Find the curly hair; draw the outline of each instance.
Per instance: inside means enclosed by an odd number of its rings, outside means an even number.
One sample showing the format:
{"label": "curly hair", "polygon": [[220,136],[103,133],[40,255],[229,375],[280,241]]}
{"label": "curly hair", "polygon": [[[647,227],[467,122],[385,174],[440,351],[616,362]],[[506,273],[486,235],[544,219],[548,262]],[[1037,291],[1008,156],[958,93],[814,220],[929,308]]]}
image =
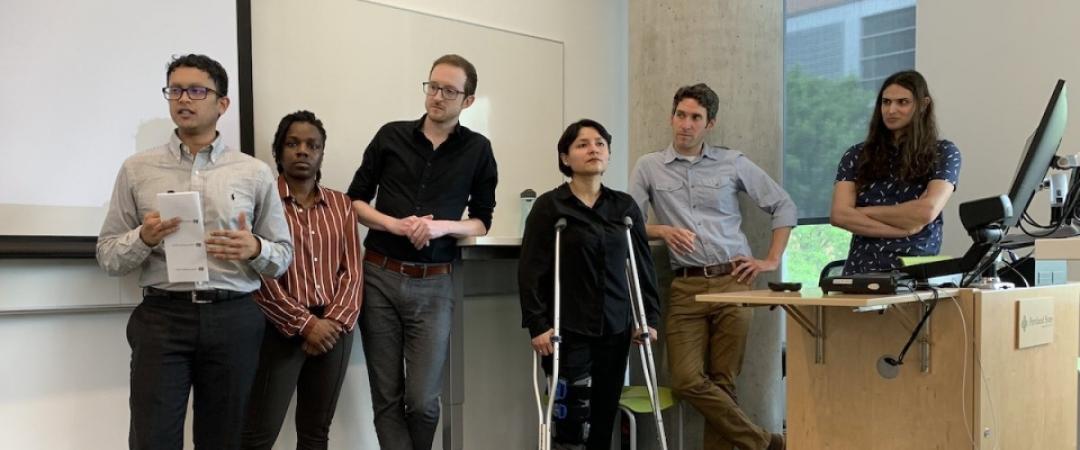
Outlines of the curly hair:
{"label": "curly hair", "polygon": [[[285,116],[280,121],[272,143],[272,152],[277,168],[279,174],[284,172],[281,160],[284,148],[286,136],[291,125],[295,123],[308,123],[314,126],[320,134],[325,145],[327,135],[322,122],[312,112],[305,110],[300,110]],[[316,172],[316,182],[321,181],[321,169]]]}

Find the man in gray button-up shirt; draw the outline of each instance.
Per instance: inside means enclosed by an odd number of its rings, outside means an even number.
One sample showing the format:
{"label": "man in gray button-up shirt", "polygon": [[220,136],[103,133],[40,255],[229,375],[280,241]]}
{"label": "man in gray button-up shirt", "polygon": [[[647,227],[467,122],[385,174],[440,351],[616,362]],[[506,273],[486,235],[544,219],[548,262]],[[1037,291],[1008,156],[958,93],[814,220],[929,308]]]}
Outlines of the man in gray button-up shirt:
{"label": "man in gray button-up shirt", "polygon": [[[122,275],[139,268],[145,298],[129,318],[127,337],[132,349],[130,392],[131,418],[129,444],[132,449],[181,448],[185,413],[190,391],[194,389],[195,448],[238,449],[244,410],[255,372],[265,319],[249,295],[260,287],[260,275],[279,277],[291,263],[293,247],[273,174],[266,164],[225,145],[215,125],[229,105],[227,75],[219,63],[203,55],[184,55],[173,60],[166,71],[168,85],[162,90],[177,128],[166,145],[130,156],[120,169],[97,246],[98,263],[111,275]],[[162,240],[178,228],[178,218],[162,218],[157,211],[157,193],[192,191],[200,193],[206,231],[209,282],[169,282]]]}
{"label": "man in gray button-up shirt", "polygon": [[[674,97],[671,121],[674,141],[666,149],[640,157],[632,175],[629,190],[644,213],[651,204],[658,223],[647,225],[649,238],[665,240],[676,276],[672,283],[666,318],[666,341],[673,386],[680,396],[696,407],[706,419],[704,446],[706,450],[738,448],[748,450],[785,448],[782,435],[772,434],[752,422],[737,406],[734,382],[740,372],[752,310],[728,304],[696,303],[694,297],[703,293],[747,290],[759,273],[776,270],[797,217],[796,207],[786,192],[761,169],[740,152],[704,143],[707,132],[715,125],[719,101],[716,93],[703,84],[680,88]],[[768,254],[764,259],[755,258],[742,231],[738,192],[744,192],[763,210],[772,215],[772,239]]]}

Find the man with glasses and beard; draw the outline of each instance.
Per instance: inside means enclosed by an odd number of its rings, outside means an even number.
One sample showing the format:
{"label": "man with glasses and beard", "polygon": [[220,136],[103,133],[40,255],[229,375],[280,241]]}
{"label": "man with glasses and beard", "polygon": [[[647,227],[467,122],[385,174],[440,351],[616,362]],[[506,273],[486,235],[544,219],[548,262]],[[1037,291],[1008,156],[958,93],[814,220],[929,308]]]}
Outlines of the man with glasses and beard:
{"label": "man with glasses and beard", "polygon": [[[450,54],[436,59],[424,87],[426,114],[418,120],[393,122],[382,126],[368,146],[348,192],[361,223],[371,229],[365,241],[364,274],[365,281],[360,330],[369,372],[375,427],[382,450],[427,450],[431,447],[440,412],[439,397],[447,357],[454,304],[451,265],[457,254],[457,238],[486,235],[491,225],[497,179],[496,165],[489,139],[459,124],[459,114],[473,104],[477,81],[476,69],[464,57]],[[467,208],[468,219],[460,219]]]}

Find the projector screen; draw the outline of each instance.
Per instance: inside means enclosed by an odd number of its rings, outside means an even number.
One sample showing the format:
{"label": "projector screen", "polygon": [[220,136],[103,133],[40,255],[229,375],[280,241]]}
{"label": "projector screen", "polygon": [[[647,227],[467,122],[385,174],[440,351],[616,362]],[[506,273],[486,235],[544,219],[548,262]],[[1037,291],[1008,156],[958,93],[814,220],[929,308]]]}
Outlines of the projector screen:
{"label": "projector screen", "polygon": [[166,83],[165,70],[173,55],[203,53],[222,63],[228,73],[231,106],[217,125],[228,144],[239,149],[240,138],[237,3],[208,0],[169,1],[161,0],[60,0],[41,2],[6,2],[0,20],[0,61],[4,61],[5,70],[0,70],[0,84],[4,89],[0,106],[0,128],[8,141],[0,147],[0,235],[69,236],[97,236],[119,167],[127,156],[165,143],[174,127],[160,90]]}

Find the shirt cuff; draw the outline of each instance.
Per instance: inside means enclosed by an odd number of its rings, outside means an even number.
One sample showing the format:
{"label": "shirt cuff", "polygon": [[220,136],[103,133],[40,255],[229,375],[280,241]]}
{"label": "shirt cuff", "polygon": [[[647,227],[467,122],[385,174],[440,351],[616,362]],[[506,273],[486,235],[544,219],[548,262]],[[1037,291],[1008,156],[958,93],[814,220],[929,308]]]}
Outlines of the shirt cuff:
{"label": "shirt cuff", "polygon": [[529,336],[534,338],[553,328],[551,325],[547,324],[545,320],[537,320],[527,326],[531,335]]}
{"label": "shirt cuff", "polygon": [[797,224],[797,213],[795,208],[788,208],[788,209],[779,211],[772,216],[772,220],[771,222],[773,230],[785,227],[795,227]]}
{"label": "shirt cuff", "polygon": [[263,275],[265,270],[271,263],[270,258],[271,250],[267,240],[264,239],[257,235],[253,234],[253,235],[259,242],[260,249],[258,255],[248,261],[248,264],[257,272]]}
{"label": "shirt cuff", "polygon": [[298,329],[298,335],[301,337],[306,337],[314,326],[315,324],[314,320],[314,315],[308,314],[304,320],[302,324]]}
{"label": "shirt cuff", "polygon": [[143,260],[151,253],[152,247],[148,246],[141,238],[140,232],[143,225],[140,225],[129,232],[129,239],[131,243],[130,247],[134,253],[133,254],[133,259]]}

